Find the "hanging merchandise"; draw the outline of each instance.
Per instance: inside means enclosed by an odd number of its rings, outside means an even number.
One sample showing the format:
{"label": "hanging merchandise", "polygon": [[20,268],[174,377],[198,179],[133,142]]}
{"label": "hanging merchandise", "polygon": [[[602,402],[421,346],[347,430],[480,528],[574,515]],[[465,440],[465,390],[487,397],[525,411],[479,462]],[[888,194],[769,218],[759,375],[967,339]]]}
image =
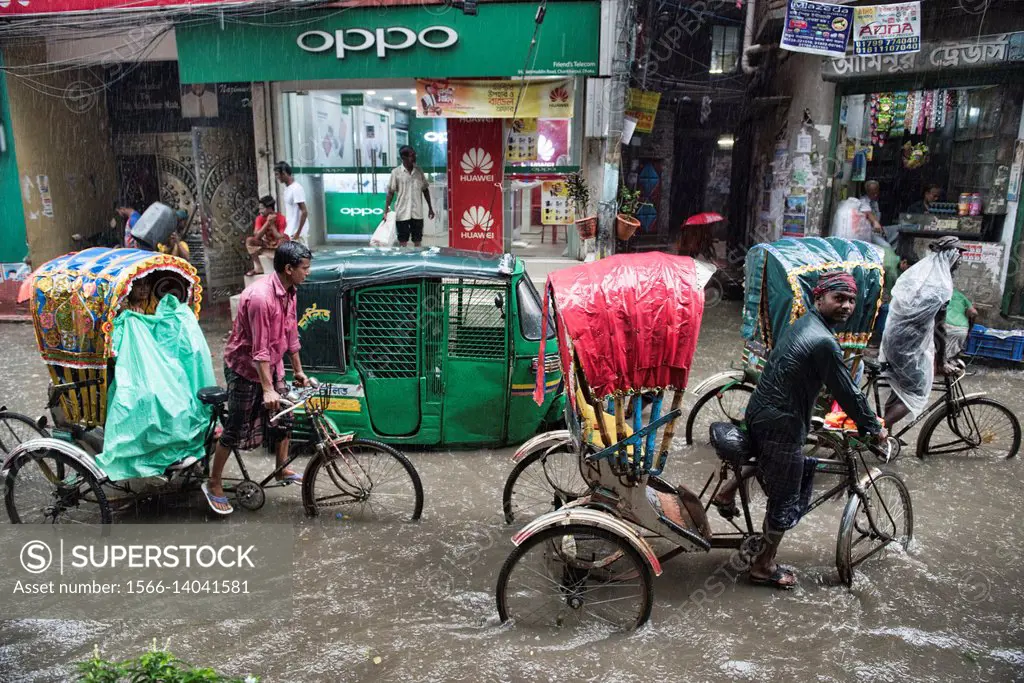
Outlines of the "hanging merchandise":
{"label": "hanging merchandise", "polygon": [[912,144],[911,142],[906,142],[902,149],[902,160],[904,168],[909,170],[913,170],[921,167],[928,163],[930,151],[927,145],[923,143]]}
{"label": "hanging merchandise", "polygon": [[879,94],[878,101],[877,130],[880,145],[884,145],[888,137],[893,121],[894,98],[892,92],[887,92]]}
{"label": "hanging merchandise", "polygon": [[893,122],[890,135],[897,137],[902,137],[904,133],[908,94],[905,90],[894,93]]}
{"label": "hanging merchandise", "polygon": [[870,139],[872,144],[878,144],[877,126],[878,122],[878,105],[879,95],[873,92],[870,96],[869,112],[870,130]]}
{"label": "hanging merchandise", "polygon": [[960,89],[962,90],[958,90],[957,99],[958,110],[957,111],[957,122],[956,127],[961,130],[967,128],[968,124],[969,104],[969,97],[966,90]]}
{"label": "hanging merchandise", "polygon": [[852,165],[851,180],[854,182],[863,182],[866,178],[866,170],[868,159],[867,154],[867,150],[862,149],[855,153]]}
{"label": "hanging merchandise", "polygon": [[915,118],[912,133],[918,135],[924,134],[924,124],[927,101],[927,91],[919,91],[919,96],[917,104],[915,108]]}
{"label": "hanging merchandise", "polygon": [[935,128],[940,129],[944,128],[946,119],[947,101],[948,91],[944,89],[937,90],[937,97],[935,105]]}
{"label": "hanging merchandise", "polygon": [[919,96],[919,91],[912,91],[907,93],[907,99],[903,124],[904,129],[906,130],[908,134],[912,134],[913,130],[914,112]]}
{"label": "hanging merchandise", "polygon": [[926,128],[928,132],[934,132],[935,128],[935,116],[937,91],[933,90],[928,90],[926,96],[925,128]]}

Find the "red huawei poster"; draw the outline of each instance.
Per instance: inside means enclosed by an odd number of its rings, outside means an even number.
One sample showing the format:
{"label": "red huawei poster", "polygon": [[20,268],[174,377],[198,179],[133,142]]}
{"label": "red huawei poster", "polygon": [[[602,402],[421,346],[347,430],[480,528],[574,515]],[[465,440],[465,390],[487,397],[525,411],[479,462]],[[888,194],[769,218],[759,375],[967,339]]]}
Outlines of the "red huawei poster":
{"label": "red huawei poster", "polygon": [[250,4],[256,4],[250,0],[0,0],[0,16],[11,15],[27,16],[32,15],[105,11],[128,11],[152,9],[167,9],[171,8],[182,9],[189,9],[197,6]]}
{"label": "red huawei poster", "polygon": [[503,224],[502,165],[503,136],[501,119],[454,119],[448,119],[448,148],[450,239],[450,247],[492,253],[504,252]]}

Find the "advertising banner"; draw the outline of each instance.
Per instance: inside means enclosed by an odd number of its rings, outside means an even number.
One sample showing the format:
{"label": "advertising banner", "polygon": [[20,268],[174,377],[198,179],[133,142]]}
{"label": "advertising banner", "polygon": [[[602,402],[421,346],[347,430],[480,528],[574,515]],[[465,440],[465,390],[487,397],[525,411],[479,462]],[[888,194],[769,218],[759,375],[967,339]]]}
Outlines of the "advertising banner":
{"label": "advertising banner", "polygon": [[574,90],[572,78],[539,81],[530,81],[525,84],[518,80],[459,80],[417,79],[417,117],[470,118],[573,118]]}
{"label": "advertising banner", "polygon": [[854,8],[853,26],[855,54],[860,55],[893,54],[917,53],[921,49],[920,2],[908,2],[898,4],[867,6]]}
{"label": "advertising banner", "polygon": [[324,195],[325,202],[326,234],[331,235],[371,235],[382,220],[386,194],[369,192],[357,193],[327,191]]}
{"label": "advertising banner", "polygon": [[501,119],[452,120],[448,122],[450,247],[488,253],[500,253],[504,252],[503,219],[502,169],[503,127]]}
{"label": "advertising banner", "polygon": [[789,0],[780,46],[788,51],[800,52],[829,57],[842,57],[846,52],[853,15],[853,8],[848,6],[798,0]]}
{"label": "advertising banner", "polygon": [[637,89],[630,89],[625,114],[636,121],[635,133],[648,133],[652,132],[661,96],[661,92],[648,92]]}
{"label": "advertising banner", "polygon": [[194,9],[198,8],[209,9],[211,5],[237,5],[251,3],[251,0],[44,0],[0,0],[0,16],[11,15],[21,16],[77,12],[122,11],[153,9],[157,8],[164,9]]}
{"label": "advertising banner", "polygon": [[542,181],[542,208],[541,213],[542,225],[568,225],[575,221],[574,210],[569,200],[567,186],[564,180]]}
{"label": "advertising banner", "polygon": [[538,144],[539,136],[537,119],[514,119],[509,124],[506,149],[506,161],[512,163],[538,160]]}

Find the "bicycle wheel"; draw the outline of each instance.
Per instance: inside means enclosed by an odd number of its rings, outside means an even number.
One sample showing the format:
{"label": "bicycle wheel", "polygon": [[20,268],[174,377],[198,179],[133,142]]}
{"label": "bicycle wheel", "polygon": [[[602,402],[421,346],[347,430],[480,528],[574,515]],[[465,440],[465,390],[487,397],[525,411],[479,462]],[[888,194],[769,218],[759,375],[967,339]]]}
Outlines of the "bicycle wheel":
{"label": "bicycle wheel", "polygon": [[505,521],[510,524],[517,520],[528,520],[560,507],[568,502],[586,495],[590,488],[580,473],[579,456],[568,439],[563,443],[557,444],[549,448],[531,453],[516,464],[505,483],[502,501]]}
{"label": "bicycle wheel", "polygon": [[26,441],[36,438],[43,438],[49,436],[46,431],[40,428],[35,421],[25,415],[8,411],[0,411],[0,456],[4,458],[17,446]]}
{"label": "bicycle wheel", "polygon": [[56,450],[46,448],[22,453],[13,461],[5,479],[5,505],[11,523],[53,523],[108,524],[112,521],[111,510],[104,491],[96,479],[86,467],[75,458]]}
{"label": "bicycle wheel", "polygon": [[1017,417],[1006,407],[997,401],[986,397],[974,397],[961,402],[952,414],[944,408],[928,418],[921,430],[917,443],[917,454],[920,459],[927,455],[951,455],[960,454],[1005,459],[1015,457],[1021,445],[1021,427]]}
{"label": "bicycle wheel", "polygon": [[366,440],[355,440],[333,444],[310,461],[303,476],[302,497],[306,513],[311,516],[334,514],[338,520],[413,521],[420,519],[423,505],[423,492],[421,480],[415,468],[405,455],[385,444]]}
{"label": "bicycle wheel", "polygon": [[[885,472],[875,477],[873,484],[866,485],[864,497],[855,495],[848,500],[841,521],[837,540],[836,563],[840,579],[848,587],[852,585],[854,570],[868,559],[882,555],[895,543],[905,550],[913,539],[913,515],[910,495],[903,481],[896,474]],[[869,506],[877,531],[871,527],[865,503]]]}
{"label": "bicycle wheel", "polygon": [[572,524],[544,529],[513,550],[501,568],[496,591],[498,612],[502,623],[511,620],[518,625],[541,627],[560,627],[569,625],[602,624],[625,630],[641,626],[649,618],[653,602],[651,569],[635,548],[626,540],[610,531],[587,525]]}
{"label": "bicycle wheel", "polygon": [[698,445],[710,446],[709,427],[714,422],[731,422],[736,425],[741,424],[748,403],[754,387],[746,383],[730,382],[711,389],[698,399],[687,417],[686,430],[686,445],[693,445],[696,437]]}

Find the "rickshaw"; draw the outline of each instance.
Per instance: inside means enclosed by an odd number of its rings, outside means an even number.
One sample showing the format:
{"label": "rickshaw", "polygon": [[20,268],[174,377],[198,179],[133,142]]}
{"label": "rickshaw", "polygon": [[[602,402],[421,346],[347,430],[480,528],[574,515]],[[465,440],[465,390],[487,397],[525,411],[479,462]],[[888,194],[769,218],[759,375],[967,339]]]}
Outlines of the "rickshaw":
{"label": "rickshaw", "polygon": [[[30,304],[39,350],[50,375],[48,406],[52,427],[45,417],[31,422],[38,434],[10,431],[8,437],[26,433],[30,437],[9,449],[2,464],[6,509],[11,522],[111,523],[115,513],[145,498],[191,492],[206,478],[219,424],[226,412],[227,391],[215,385],[209,349],[197,322],[203,294],[196,270],[184,260],[168,255],[133,249],[92,248],[53,259],[34,273],[34,293]],[[338,430],[323,414],[333,391],[329,385],[290,392],[288,406],[272,419],[302,407],[311,426],[314,451],[302,479],[302,500],[308,516],[330,511],[341,517],[381,516],[382,508],[402,520],[418,519],[422,506],[422,485],[409,460],[389,446],[361,440]],[[237,450],[233,451],[243,478],[226,480],[225,490],[244,508],[255,511],[264,504],[264,489],[289,482],[272,483],[285,464],[261,481],[253,480]]]}
{"label": "rickshaw", "polygon": [[[653,601],[652,577],[660,574],[663,562],[682,553],[732,548],[747,565],[760,549],[761,537],[752,519],[746,488],[740,487],[744,526],[732,521],[733,530],[714,534],[705,512],[726,477],[750,477],[755,460],[740,428],[720,422],[711,429],[721,465],[717,485],[712,491],[713,472],[699,495],[661,479],[667,462],[702,318],[704,297],[692,258],[657,254],[617,256],[551,274],[548,282],[568,396],[566,414],[569,436],[587,492],[528,522],[512,539],[515,547],[500,570],[496,591],[497,609],[502,622],[548,627],[590,624],[623,629],[639,627],[649,618]],[[837,457],[819,460],[818,472],[843,477],[838,484],[812,501],[809,510],[845,493],[848,498],[837,541],[836,560],[841,579],[849,586],[855,568],[895,543],[906,549],[912,538],[912,513],[909,494],[899,477],[867,467],[862,453],[870,447],[842,428],[819,430]],[[652,403],[646,422],[638,406],[628,424],[624,413],[628,396],[645,395]],[[659,555],[649,539],[673,546]],[[538,372],[538,390],[543,384],[543,374]]]}
{"label": "rickshaw", "polygon": [[731,369],[708,377],[693,390],[695,401],[687,417],[685,428],[685,443],[707,445],[709,424],[718,420],[740,424],[747,402],[776,339],[812,305],[811,292],[821,273],[842,268],[852,273],[858,284],[858,303],[853,316],[836,332],[840,344],[851,361],[851,370],[857,373],[856,357],[868,344],[880,306],[884,273],[881,255],[869,243],[833,237],[810,237],[806,238],[787,238],[771,243],[756,244],[748,251],[745,263],[745,291],[742,315],[742,334],[745,344],[741,363]]}
{"label": "rickshaw", "polygon": [[[334,386],[327,414],[341,430],[350,430],[380,442],[398,445],[461,447],[516,445],[562,420],[561,378],[552,325],[546,338],[542,337],[541,300],[521,261],[510,254],[495,255],[437,247],[417,249],[362,248],[317,253],[309,276],[299,290],[297,304],[303,366]],[[542,404],[532,402],[533,380],[539,362],[548,372]],[[295,446],[301,447],[302,424],[296,424]]]}

